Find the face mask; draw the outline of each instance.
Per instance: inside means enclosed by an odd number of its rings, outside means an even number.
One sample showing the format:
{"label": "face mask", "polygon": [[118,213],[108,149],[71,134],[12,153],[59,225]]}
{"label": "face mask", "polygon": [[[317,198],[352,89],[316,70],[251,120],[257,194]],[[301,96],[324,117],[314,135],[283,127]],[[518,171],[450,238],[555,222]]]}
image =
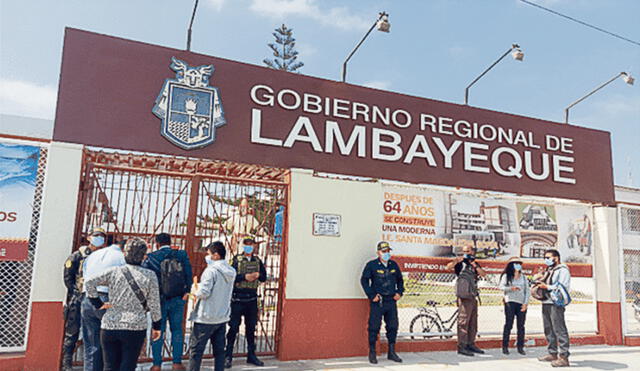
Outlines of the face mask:
{"label": "face mask", "polygon": [[247,254],[251,254],[253,252],[254,248],[252,245],[244,245],[243,247],[243,251]]}
{"label": "face mask", "polygon": [[383,261],[389,261],[391,256],[391,253],[390,252],[387,252],[383,253],[381,257]]}
{"label": "face mask", "polygon": [[207,255],[204,257],[206,264],[210,264],[214,262],[213,261],[210,255]]}
{"label": "face mask", "polygon": [[471,254],[464,254],[464,258],[470,261],[476,260],[475,259],[475,255]]}
{"label": "face mask", "polygon": [[520,264],[514,264],[513,266],[515,270],[520,271],[522,270],[522,265]]}
{"label": "face mask", "polygon": [[555,263],[553,258],[546,258],[545,257],[544,262],[547,266],[553,266]]}
{"label": "face mask", "polygon": [[91,244],[94,246],[99,247],[103,246],[105,242],[105,238],[101,236],[92,236],[91,239]]}

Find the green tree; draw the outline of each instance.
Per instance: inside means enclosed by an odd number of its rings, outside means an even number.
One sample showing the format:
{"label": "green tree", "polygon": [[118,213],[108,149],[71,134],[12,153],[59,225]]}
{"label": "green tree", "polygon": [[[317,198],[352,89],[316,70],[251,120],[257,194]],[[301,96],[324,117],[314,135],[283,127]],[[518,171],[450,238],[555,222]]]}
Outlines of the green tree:
{"label": "green tree", "polygon": [[295,38],[292,37],[293,29],[287,28],[283,23],[281,27],[274,30],[273,35],[275,39],[275,43],[269,43],[268,46],[272,49],[274,58],[272,59],[264,59],[263,61],[269,68],[290,72],[295,72],[300,68],[304,66],[304,63],[296,61],[299,53],[295,50]]}

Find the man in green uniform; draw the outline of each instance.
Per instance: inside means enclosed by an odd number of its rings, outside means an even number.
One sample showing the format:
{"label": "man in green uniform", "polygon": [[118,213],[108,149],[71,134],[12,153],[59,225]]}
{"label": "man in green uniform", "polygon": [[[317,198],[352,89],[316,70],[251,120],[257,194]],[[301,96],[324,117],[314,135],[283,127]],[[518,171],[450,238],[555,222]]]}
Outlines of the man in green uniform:
{"label": "man in green uniform", "polygon": [[103,228],[94,228],[89,238],[90,244],[87,246],[82,246],[76,251],[71,254],[65,262],[64,271],[64,282],[67,289],[66,303],[64,309],[65,326],[64,330],[63,346],[62,369],[65,371],[72,369],[72,359],[76,343],[80,332],[81,316],[80,312],[83,295],[82,291],[83,287],[83,273],[82,268],[84,260],[90,253],[104,245],[106,234]]}
{"label": "man in green uniform", "polygon": [[238,333],[242,317],[244,316],[245,332],[248,354],[246,362],[258,366],[262,366],[265,364],[256,356],[255,333],[258,317],[258,300],[257,289],[260,282],[265,282],[267,278],[267,274],[264,264],[256,255],[256,243],[254,237],[247,235],[242,239],[242,251],[233,257],[231,265],[237,272],[231,302],[231,315],[227,337],[225,368],[231,368],[234,344]]}

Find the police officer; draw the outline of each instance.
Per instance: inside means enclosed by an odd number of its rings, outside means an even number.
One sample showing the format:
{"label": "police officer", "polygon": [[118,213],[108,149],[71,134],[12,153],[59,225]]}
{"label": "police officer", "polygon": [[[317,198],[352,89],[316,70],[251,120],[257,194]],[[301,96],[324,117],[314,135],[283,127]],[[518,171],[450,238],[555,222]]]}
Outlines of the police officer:
{"label": "police officer", "polygon": [[227,335],[227,341],[225,359],[225,368],[231,368],[234,345],[241,321],[241,317],[244,316],[245,332],[248,353],[247,358],[247,363],[262,367],[264,363],[256,357],[255,333],[258,317],[258,300],[257,289],[260,282],[265,282],[267,277],[266,269],[262,261],[255,254],[257,245],[253,236],[245,235],[242,241],[242,249],[240,253],[232,258],[231,265],[237,272],[231,300],[231,317],[229,323],[229,329]]}
{"label": "police officer", "polygon": [[64,271],[64,282],[67,289],[66,304],[64,309],[65,329],[63,343],[63,348],[62,367],[64,371],[72,369],[72,359],[75,347],[80,333],[81,317],[80,313],[83,296],[83,263],[85,259],[93,251],[101,247],[104,243],[106,234],[103,228],[94,228],[89,239],[91,243],[87,246],[82,246],[70,255],[65,262]]}
{"label": "police officer", "polygon": [[386,325],[386,336],[388,340],[388,359],[397,362],[402,362],[401,358],[395,353],[395,345],[399,325],[396,302],[402,297],[404,290],[403,278],[400,268],[396,262],[391,259],[391,248],[388,242],[382,241],[377,244],[377,258],[368,262],[365,267],[361,279],[361,284],[370,302],[370,311],[368,325],[369,355],[369,362],[373,364],[377,363],[375,346],[383,317]]}

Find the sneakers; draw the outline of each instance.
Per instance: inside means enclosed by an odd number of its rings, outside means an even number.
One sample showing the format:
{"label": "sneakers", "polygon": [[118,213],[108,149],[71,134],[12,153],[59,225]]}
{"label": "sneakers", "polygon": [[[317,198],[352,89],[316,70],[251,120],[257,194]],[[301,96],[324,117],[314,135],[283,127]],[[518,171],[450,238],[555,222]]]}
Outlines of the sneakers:
{"label": "sneakers", "polygon": [[224,368],[228,369],[232,367],[232,358],[230,357],[225,357],[225,359]]}
{"label": "sneakers", "polygon": [[474,356],[474,353],[469,350],[468,351],[468,347],[459,345],[458,348],[457,353],[462,355],[469,356]]}
{"label": "sneakers", "polygon": [[173,363],[172,366],[172,370],[175,371],[186,371],[186,367],[180,363]]}
{"label": "sneakers", "polygon": [[509,351],[508,347],[503,346],[502,349],[502,353],[506,355],[510,354],[509,353]]}
{"label": "sneakers", "polygon": [[478,348],[475,344],[471,344],[467,346],[467,348],[468,350],[474,353],[483,354],[485,353],[485,351]]}
{"label": "sneakers", "polygon": [[157,365],[153,365],[149,370],[150,371],[161,371],[161,366]]}
{"label": "sneakers", "polygon": [[520,355],[526,355],[526,353],[523,347],[519,347],[518,346],[517,351]]}
{"label": "sneakers", "polygon": [[539,361],[544,362],[552,362],[558,359],[558,358],[557,354],[547,354],[547,355],[539,357],[538,358]]}
{"label": "sneakers", "polygon": [[557,359],[551,362],[551,366],[554,367],[569,367],[570,365],[568,358],[568,357],[559,356]]}

